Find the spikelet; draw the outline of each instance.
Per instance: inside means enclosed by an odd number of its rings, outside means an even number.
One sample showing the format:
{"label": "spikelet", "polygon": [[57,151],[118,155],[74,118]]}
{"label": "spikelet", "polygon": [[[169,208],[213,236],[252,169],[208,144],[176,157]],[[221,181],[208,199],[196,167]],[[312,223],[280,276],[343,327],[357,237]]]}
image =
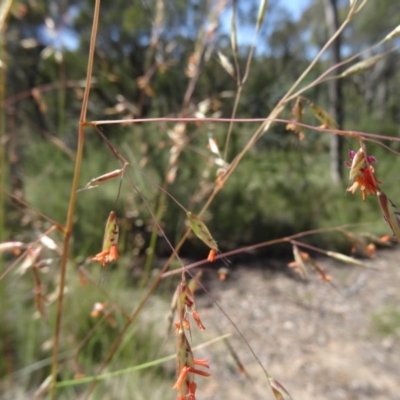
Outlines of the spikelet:
{"label": "spikelet", "polygon": [[77,192],[81,192],[82,191],[91,189],[101,185],[107,182],[108,181],[113,179],[119,176],[125,170],[123,169],[118,169],[113,171],[95,178],[94,178],[87,183],[83,188],[77,190]]}
{"label": "spikelet", "polygon": [[372,57],[368,58],[353,65],[348,68],[342,73],[338,76],[341,77],[346,77],[357,74],[360,74],[374,67],[384,56],[380,54],[379,54]]}
{"label": "spikelet", "polygon": [[195,235],[207,245],[210,249],[215,251],[216,253],[220,252],[216,241],[215,241],[206,225],[200,218],[189,211],[187,211],[186,214],[189,221],[190,226]]}
{"label": "spikelet", "polygon": [[107,221],[104,235],[102,251],[98,254],[92,258],[92,261],[99,261],[103,267],[108,263],[112,261],[117,260],[119,257],[117,246],[119,233],[119,226],[118,228],[116,213],[113,211],[111,211]]}
{"label": "spikelet", "polygon": [[312,111],[312,112],[317,119],[322,122],[324,128],[332,128],[336,129],[337,125],[334,119],[330,115],[329,113],[322,108],[310,102],[309,105]]}
{"label": "spikelet", "polygon": [[362,148],[360,148],[355,154],[351,153],[352,156],[353,154],[352,162],[350,166],[349,179],[351,183],[354,179],[359,173],[361,169],[362,168],[366,166],[365,161],[365,156],[364,152]]}

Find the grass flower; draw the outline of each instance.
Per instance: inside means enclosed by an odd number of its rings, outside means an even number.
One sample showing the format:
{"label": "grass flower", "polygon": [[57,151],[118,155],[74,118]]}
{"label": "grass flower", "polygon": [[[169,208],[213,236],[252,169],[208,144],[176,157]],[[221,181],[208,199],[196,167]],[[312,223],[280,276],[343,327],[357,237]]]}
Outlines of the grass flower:
{"label": "grass flower", "polygon": [[292,131],[298,136],[299,140],[303,140],[305,136],[303,130],[302,132],[302,128],[296,123],[303,123],[302,119],[304,112],[300,97],[298,97],[291,111],[291,117],[290,121],[286,126],[286,130]]}
{"label": "grass flower", "polygon": [[190,329],[190,324],[187,317],[187,313],[191,313],[194,320],[201,331],[205,331],[205,328],[201,321],[196,309],[194,295],[192,291],[186,283],[187,282],[181,282],[177,290],[177,306],[179,321],[175,323],[176,328],[175,333],[179,333],[179,330],[183,327],[188,330]]}
{"label": "grass flower", "polygon": [[103,242],[103,246],[102,251],[95,256],[90,260],[95,261],[99,261],[103,267],[110,262],[117,260],[119,257],[117,245],[119,233],[119,228],[117,223],[116,214],[114,211],[111,211],[106,224],[105,232]]}
{"label": "grass flower", "polygon": [[217,243],[212,236],[207,226],[199,217],[188,211],[187,210],[186,214],[191,228],[195,235],[207,245],[213,252],[214,256],[219,253],[219,249]]}
{"label": "grass flower", "polygon": [[361,169],[359,173],[355,178],[354,183],[346,190],[354,194],[357,189],[360,188],[362,196],[362,200],[365,201],[367,193],[368,194],[376,195],[379,190],[378,184],[382,183],[377,180],[374,174],[374,168],[370,165],[366,167]]}
{"label": "grass flower", "polygon": [[375,172],[373,167],[370,163],[374,163],[377,161],[375,157],[371,156],[366,156],[363,150],[361,149],[357,152],[353,151],[349,151],[349,156],[352,162],[345,162],[345,165],[350,168],[350,181],[353,181],[352,185],[346,190],[354,194],[359,187],[362,195],[362,200],[365,201],[367,193],[368,194],[376,195],[379,190],[378,185],[382,183],[375,177]]}
{"label": "grass flower", "polygon": [[210,376],[209,372],[197,368],[196,366],[201,366],[205,368],[209,368],[208,362],[209,360],[194,359],[190,344],[183,330],[179,330],[177,358],[177,363],[178,377],[172,389],[176,389],[178,392],[177,400],[196,400],[196,392],[197,386],[195,382],[195,375],[198,375],[206,377]]}
{"label": "grass flower", "polygon": [[208,256],[207,261],[210,262],[214,262],[216,261],[216,257],[217,253],[214,249],[211,249]]}
{"label": "grass flower", "polygon": [[[199,217],[188,211],[186,213],[191,228],[194,234],[208,246],[210,250],[207,260],[210,262],[215,262],[217,255],[221,253],[216,241],[215,241],[206,225]],[[222,256],[221,260],[228,266],[230,264],[229,260]]]}

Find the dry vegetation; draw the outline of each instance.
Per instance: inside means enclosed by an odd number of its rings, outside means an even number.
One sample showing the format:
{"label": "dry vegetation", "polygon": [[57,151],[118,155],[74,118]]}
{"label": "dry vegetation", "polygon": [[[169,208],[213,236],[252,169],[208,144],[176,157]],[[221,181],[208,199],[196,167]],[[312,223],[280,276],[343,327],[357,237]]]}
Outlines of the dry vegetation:
{"label": "dry vegetation", "polygon": [[[5,197],[21,214],[20,229],[29,224],[29,233],[18,232],[11,238],[2,233],[1,249],[6,265],[0,272],[4,324],[1,328],[4,377],[0,382],[3,397],[38,398],[176,398],[180,400],[274,398],[278,400],[298,399],[396,399],[399,358],[397,292],[400,274],[396,264],[398,249],[376,254],[376,246],[391,247],[391,237],[354,232],[354,225],[337,223],[315,228],[313,222],[333,200],[328,191],[320,187],[320,196],[304,201],[317,204],[305,223],[311,224],[311,229],[240,247],[238,238],[233,249],[225,253],[211,226],[208,212],[215,199],[228,190],[250,152],[278,124],[284,126],[300,149],[308,131],[324,137],[347,138],[358,146],[347,159],[346,184],[352,202],[368,200],[365,206],[380,211],[387,225],[384,229],[400,241],[400,214],[386,193],[390,188],[369,150],[372,143],[394,158],[398,153],[383,143],[400,139],[375,133],[341,130],[332,114],[311,99],[306,92],[324,82],[362,73],[374,67],[389,51],[355,62],[361,55],[392,42],[399,34],[398,26],[371,47],[344,60],[336,77],[338,64],[310,76],[336,38],[358,17],[367,1],[350,1],[344,20],[297,79],[262,119],[244,119],[237,113],[251,72],[257,38],[267,14],[267,1],[260,1],[254,28],[255,37],[244,59],[240,58],[236,26],[236,1],[232,4],[231,59],[219,54],[220,67],[236,82],[231,118],[220,118],[219,107],[211,97],[197,103],[192,95],[212,51],[214,33],[226,4],[222,1],[212,2],[185,69],[186,86],[180,112],[173,117],[139,119],[126,103],[107,111],[112,115],[117,109],[130,110],[122,119],[94,120],[90,98],[99,82],[94,69],[101,1],[95,2],[84,92],[76,90],[82,103],[75,150],[48,134],[45,139],[62,151],[74,169],[71,181],[53,180],[69,190],[68,207],[62,212],[66,222],[54,221],[51,213],[43,204],[52,199],[41,191],[40,180],[60,169],[49,163],[48,171],[30,182],[39,210],[3,184],[0,209],[5,210]],[[167,132],[168,141],[158,139],[155,153],[148,152],[148,144],[143,139],[138,163],[127,142],[119,142],[107,129],[121,126],[144,130],[156,123]],[[277,245],[292,249],[294,258],[278,266],[279,273],[272,272],[268,263],[249,266],[237,261],[233,267],[230,259]],[[135,107],[144,108],[146,98],[156,97],[151,81],[156,71],[168,72],[169,65],[154,57],[135,83],[142,96]],[[92,245],[74,238],[74,226],[94,213],[93,231],[105,233],[96,255],[84,250]],[[186,200],[175,194],[177,175],[191,175],[190,155],[199,153],[205,161],[197,180],[188,178],[194,190]],[[318,246],[310,238],[332,233],[341,235],[350,251],[363,255],[368,261]],[[241,208],[253,208],[244,191],[241,201],[232,200],[233,208],[220,204],[221,215],[214,215],[214,221],[223,215],[238,236],[248,228],[234,224]],[[284,169],[276,182],[286,199],[303,188],[288,187],[285,179],[297,169],[284,153],[275,167]],[[181,258],[180,251],[189,239],[209,248],[208,258],[195,264]],[[159,45],[165,3],[157,0],[149,47],[152,52]],[[267,185],[260,169],[249,169],[245,181],[252,177],[256,189]],[[170,257],[160,265],[154,260],[160,240]],[[248,123],[250,136],[235,138],[235,123]],[[147,243],[139,233],[130,242],[128,223],[147,232]],[[296,209],[281,205],[284,217],[296,219]],[[40,110],[46,105],[39,91],[31,92]],[[305,152],[298,156],[305,170],[312,165]],[[174,335],[168,336],[164,325],[167,313]],[[218,128],[224,132],[217,141],[210,131]],[[161,180],[151,169],[160,166],[163,159]],[[138,218],[138,202],[148,218]],[[9,10],[4,5],[0,11],[3,22]],[[2,166],[6,164],[4,139],[2,145]],[[87,162],[103,151],[100,162]],[[90,169],[97,171],[82,183]],[[200,350],[195,346],[213,340]],[[205,124],[211,127],[209,132],[200,129]],[[103,189],[108,196],[96,198]],[[203,277],[192,272],[204,269]],[[171,230],[165,219],[176,224]],[[202,148],[194,141],[200,135]],[[86,202],[87,214],[79,208]],[[258,214],[254,214],[254,225],[258,224]],[[326,158],[318,149],[315,156]],[[211,268],[218,261],[219,270]],[[273,204],[268,211],[274,216]]]}

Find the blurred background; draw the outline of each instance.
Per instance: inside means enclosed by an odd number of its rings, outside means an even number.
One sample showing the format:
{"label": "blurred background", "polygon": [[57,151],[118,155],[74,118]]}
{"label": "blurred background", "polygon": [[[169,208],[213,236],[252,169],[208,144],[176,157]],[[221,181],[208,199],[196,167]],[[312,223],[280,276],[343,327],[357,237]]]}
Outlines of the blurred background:
{"label": "blurred background", "polygon": [[[2,184],[15,198],[1,194],[1,239],[30,243],[51,226],[34,209],[63,224],[66,218],[74,166],[79,118],[84,88],[94,2],[85,0],[15,0],[0,7],[10,6],[0,43],[2,69],[0,78],[2,167]],[[232,50],[232,3],[224,0],[192,1],[150,1],[102,0],[87,121],[174,117],[231,117],[238,87],[234,70],[235,58],[243,76],[254,36],[259,3],[251,0],[236,0],[237,53]],[[312,229],[362,222],[359,230],[374,235],[388,234],[376,199],[368,197],[363,204],[360,193],[345,195],[348,184],[348,170],[344,165],[349,150],[359,149],[357,140],[304,129],[301,135],[286,129],[286,122],[277,123],[255,143],[203,217],[221,248],[226,251]],[[229,124],[220,122],[163,122],[101,125],[101,131],[130,163],[129,174],[152,208],[172,243],[176,243],[186,228],[184,211],[159,189],[159,185],[196,214],[206,202],[224,165],[209,149],[209,137],[214,139],[229,163],[247,144],[260,123],[234,123],[229,148],[224,147]],[[341,129],[398,137],[400,124],[400,62],[397,39],[370,49],[399,24],[400,3],[392,0],[369,1],[314,67],[304,83],[308,84],[329,68],[357,52],[368,49],[357,61],[381,54],[385,55],[367,71],[338,80],[329,80],[303,93],[308,100],[329,112]],[[267,15],[259,31],[250,69],[237,109],[236,118],[265,118],[313,59],[346,16],[350,2],[338,0],[269,0]],[[150,242],[155,226],[146,206],[130,185],[123,183],[117,205],[118,181],[78,194],[70,262],[75,267],[100,251],[106,218],[115,205],[120,224],[120,249],[122,270],[110,268],[107,288],[121,303],[132,304],[131,289],[143,276],[144,264],[149,275],[171,251],[161,236]],[[9,387],[23,375],[23,391],[36,387],[46,376],[46,367],[16,376],[15,372],[47,357],[44,339],[49,336],[49,326],[30,321],[35,308],[31,280],[9,275],[0,285],[4,285],[0,333],[4,341],[0,375],[13,377],[2,386]],[[96,177],[120,167],[95,129],[87,128],[80,188]],[[62,344],[68,349],[94,325],[89,309],[100,295],[77,290],[65,317],[71,333]],[[375,172],[388,196],[395,201],[400,195],[397,156],[375,143],[367,143],[368,153],[376,157]],[[355,243],[340,231],[305,238],[306,243],[329,250],[348,252]],[[238,262],[292,257],[292,247],[285,243],[238,256]],[[112,323],[91,343],[82,363],[100,362],[114,334]],[[148,348],[135,364],[158,356],[160,344],[154,345],[137,328],[128,349]],[[208,249],[193,236],[182,249],[182,256],[195,260],[206,258]],[[314,126],[322,125],[305,104],[304,122]],[[56,280],[48,277],[46,294],[57,290]],[[79,286],[76,268],[71,273],[71,287]],[[28,320],[31,333],[25,344],[24,321]],[[400,151],[399,142],[385,142],[393,151]],[[289,105],[280,117],[290,121],[291,113]],[[121,354],[119,368],[131,364]],[[54,243],[61,245],[61,235],[53,234]],[[167,300],[173,285],[164,285]],[[149,259],[149,246],[157,257]],[[130,279],[121,288],[128,271]]]}
{"label": "blurred background", "polygon": [[[230,42],[231,8],[228,2],[126,2],[102,1],[88,120],[103,120],[168,116],[204,116],[231,117],[237,87],[236,82],[220,64],[219,51],[234,65]],[[64,221],[68,201],[92,19],[92,6],[88,2],[13,1],[4,40],[3,53],[7,61],[6,97],[4,111],[7,121],[11,190],[55,220]],[[346,181],[338,185],[333,183],[330,162],[330,135],[307,131],[301,141],[280,122],[257,142],[210,208],[209,224],[223,248],[258,242],[311,228],[379,220],[381,215],[373,199],[364,203],[345,195]],[[272,1],[259,35],[250,71],[238,108],[237,118],[264,118],[306,67],[330,35],[324,2]],[[216,139],[222,153],[228,125],[220,123],[189,124],[177,126],[174,122],[103,126],[104,133],[129,161],[162,185],[170,171],[171,150],[175,145],[179,153],[174,177],[169,177],[168,191],[193,212],[198,212],[212,188],[218,168],[207,146],[209,133]],[[399,120],[399,53],[391,51],[370,71],[340,80],[340,126],[345,129],[397,136]],[[400,4],[389,1],[369,2],[341,37],[340,48],[341,59],[377,43],[396,26]],[[105,220],[116,196],[116,185],[111,184],[99,190],[80,194],[74,237],[80,248],[73,249],[75,253],[93,252],[103,234],[96,221]],[[118,168],[118,164],[95,131],[88,130],[82,177],[82,186],[94,177]],[[242,72],[254,33],[258,2],[237,3],[238,55]],[[132,194],[122,195],[118,205],[120,213],[126,220],[127,241],[152,223],[143,203]],[[398,176],[393,166],[397,159],[372,143],[367,150],[378,159],[376,174],[390,189],[389,196],[396,198]],[[227,153],[229,161],[242,149],[259,124],[234,124],[232,139]],[[163,218],[167,233],[172,237],[179,235],[184,216],[168,198]],[[328,81],[303,94],[312,102],[332,112]],[[333,64],[328,51],[311,73],[307,83]],[[21,210],[10,208],[6,216],[10,225],[20,232]],[[153,185],[141,186],[152,205],[162,193]],[[357,141],[345,138],[342,147],[342,160],[347,159],[348,150],[359,148]],[[348,7],[347,1],[337,1],[338,19],[343,19]],[[321,125],[306,108],[304,120],[312,125]],[[394,44],[390,43],[368,53],[366,57],[387,51]],[[146,180],[137,171],[139,187]],[[282,116],[290,120],[290,106]]]}

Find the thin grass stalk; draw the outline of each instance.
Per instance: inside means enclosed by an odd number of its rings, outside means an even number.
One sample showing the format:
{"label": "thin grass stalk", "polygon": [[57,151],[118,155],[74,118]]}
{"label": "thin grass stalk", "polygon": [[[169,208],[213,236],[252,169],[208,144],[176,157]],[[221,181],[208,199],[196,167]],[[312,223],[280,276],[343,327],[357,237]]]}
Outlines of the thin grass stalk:
{"label": "thin grass stalk", "polygon": [[[200,72],[204,62],[204,57],[206,49],[206,46],[203,40],[199,40],[197,46],[201,49],[197,50],[200,58],[197,61],[195,74],[194,75],[190,80],[183,98],[182,109],[185,112],[189,105],[189,103],[195,88],[200,75]],[[201,31],[199,34],[199,37],[203,38],[203,35],[200,35]]]}
{"label": "thin grass stalk", "polygon": [[[362,138],[363,140],[375,143],[396,155],[400,155],[400,152],[397,152],[389,147],[378,141],[379,140],[383,140],[393,142],[400,142],[400,138],[396,137],[359,131],[351,130],[343,130],[313,126],[303,123],[297,122],[296,124],[301,127],[312,130],[319,133],[340,134],[358,139]],[[132,123],[155,122],[200,122],[198,121],[207,122],[221,122],[230,123],[232,120],[231,118],[221,118],[207,117],[201,118],[189,117],[185,118],[171,117],[161,117],[159,118],[137,119],[124,120],[96,121],[90,122],[91,125],[96,126],[104,124],[126,123],[128,122]],[[270,116],[266,118],[237,118],[233,119],[234,122],[238,123],[242,122],[247,123],[273,122],[278,123],[288,124],[291,120],[280,118],[271,119]]]}
{"label": "thin grass stalk", "polygon": [[[0,8],[0,104],[3,104],[6,96],[6,76],[7,70],[5,61],[7,56],[6,49],[5,33],[6,27],[6,20],[11,6],[12,0],[4,1]],[[8,165],[6,155],[6,108],[2,107],[0,111],[0,187],[4,188],[6,184],[6,176],[8,176]],[[7,381],[10,390],[14,384],[12,373],[14,366],[13,358],[11,352],[6,349],[12,347],[12,339],[10,336],[8,327],[9,319],[6,314],[3,327],[5,333],[2,339],[4,344],[3,348],[2,357],[4,358],[8,377]],[[6,213],[5,209],[6,205],[5,192],[0,190],[0,243],[4,241],[6,237],[6,225],[5,221]],[[0,303],[5,310],[8,307],[7,288],[0,291]],[[0,254],[0,265],[4,265],[3,254]]]}
{"label": "thin grass stalk", "polygon": [[[253,56],[256,44],[257,36],[262,24],[267,7],[268,2],[265,0],[261,0],[259,10],[259,14],[257,19],[254,38],[250,48],[246,63],[245,71],[243,76],[244,77],[240,78],[240,72],[238,60],[238,51],[236,39],[237,38],[236,31],[236,1],[233,1],[232,6],[232,12],[231,29],[233,32],[230,39],[235,41],[231,43],[236,67],[237,80],[238,84],[238,89],[236,93],[234,105],[231,116],[232,120],[235,117],[237,110],[241,97],[243,90],[243,88],[248,78],[250,71],[251,63]],[[224,158],[225,162],[227,159],[227,155],[233,128],[233,122],[231,122],[228,129],[226,143],[225,141]]]}
{"label": "thin grass stalk", "polygon": [[[319,59],[335,39],[345,28],[351,20],[355,6],[355,4],[353,4],[346,19],[335,33],[327,42],[310,64],[300,76],[272,111],[265,121],[260,126],[240,153],[234,159],[227,173],[223,178],[224,184],[228,179],[249,149],[250,149],[263,133],[267,131],[271,125],[273,120],[279,116],[285,105],[290,95],[295,89],[304,79],[315,65]],[[216,187],[210,197],[213,199],[220,189],[219,187]],[[208,201],[204,207],[208,206],[212,201]]]}
{"label": "thin grass stalk", "polygon": [[230,122],[227,134],[227,138],[225,144],[223,159],[226,161],[227,159],[228,151],[230,143],[230,141],[233,129],[233,120],[235,117],[240,100],[242,94],[243,88],[242,82],[240,82],[236,94],[233,108],[231,116],[232,121]]}
{"label": "thin grass stalk", "polygon": [[[71,89],[74,88],[84,88],[86,82],[79,80],[69,80],[63,83],[61,82],[56,82],[38,85],[33,88],[27,90],[23,90],[7,98],[3,103],[5,107],[9,107],[25,99],[30,97],[32,94],[32,89],[36,89],[39,93],[43,93],[49,91],[56,90],[62,87]],[[91,82],[95,85],[95,80]]]}
{"label": "thin grass stalk", "polygon": [[[176,358],[176,354],[171,354],[173,355],[166,356],[153,361],[130,367],[115,371],[105,373],[100,375],[84,377],[80,379],[75,379],[67,381],[60,382],[56,385],[59,387],[76,386],[83,384],[115,377],[145,369],[154,367],[168,361],[174,360]],[[227,333],[196,346],[191,349],[194,351],[199,350],[207,347],[215,343],[228,339],[232,335],[229,333]]]}
{"label": "thin grass stalk", "polygon": [[[146,285],[149,279],[150,275],[150,269],[153,262],[155,253],[158,236],[158,228],[156,224],[153,227],[149,245],[148,248],[149,250],[147,254],[145,265],[143,271],[143,275],[140,282],[139,287],[142,288]],[[165,206],[166,196],[166,192],[168,184],[166,180],[164,182],[163,189],[160,195],[156,213],[155,215],[157,219],[157,221],[161,221],[164,212]]]}
{"label": "thin grass stalk", "polygon": [[[5,61],[6,57],[5,38],[5,23],[12,1],[9,0],[4,2],[0,8],[0,104],[4,103],[6,95],[6,65]],[[6,108],[2,107],[0,111],[0,187],[5,188],[6,182],[6,177],[8,174],[8,168],[6,156]],[[4,241],[5,237],[5,193],[0,190],[0,242]],[[0,262],[2,259],[2,255],[0,255]]]}
{"label": "thin grass stalk", "polygon": [[253,42],[250,48],[249,53],[246,64],[245,72],[242,79],[242,85],[244,85],[248,78],[250,71],[251,64],[256,45],[257,37],[265,16],[265,14],[267,10],[268,1],[266,0],[261,0],[260,2],[259,11],[257,19],[254,37]]}
{"label": "thin grass stalk", "polygon": [[[271,240],[243,247],[221,254],[221,256],[226,257],[253,251],[262,248],[268,247],[270,246],[287,242],[293,242],[295,239],[313,235],[325,233],[329,233],[335,231],[341,231],[342,229],[367,225],[375,224],[375,222],[369,222],[365,223],[357,223],[347,224],[335,227],[325,228],[318,228],[310,230],[297,233],[292,235]],[[192,269],[200,267],[208,262],[206,260],[202,260],[189,265],[185,266],[185,270],[189,271]],[[181,274],[181,269],[177,269],[163,273],[163,279],[175,275]]]}
{"label": "thin grass stalk", "polygon": [[234,61],[235,65],[235,69],[237,80],[237,85],[239,86],[241,79],[240,69],[238,55],[237,35],[236,16],[237,4],[237,0],[232,0],[232,5],[231,26],[231,44]]}
{"label": "thin grass stalk", "polygon": [[65,132],[65,114],[66,106],[65,108],[66,98],[65,75],[65,62],[63,57],[59,64],[59,76],[60,86],[58,92],[58,97],[57,101],[58,105],[58,120],[57,122],[58,126],[58,130],[59,138],[63,136]]}
{"label": "thin grass stalk", "polygon": [[[347,64],[356,59],[365,53],[369,54],[375,49],[382,45],[385,41],[383,38],[381,41],[368,48],[364,49],[357,53],[351,56],[337,64],[332,66],[326,70],[317,78],[309,84],[300,89],[295,93],[290,95],[286,100],[286,103],[294,99],[311,88],[321,83],[326,82],[330,80],[340,78],[340,75],[330,76],[326,76],[331,72]],[[394,49],[385,53],[389,53],[390,51],[394,51]]]}
{"label": "thin grass stalk", "polygon": [[87,109],[90,90],[96,39],[100,9],[100,0],[96,0],[94,12],[87,69],[86,85],[83,98],[80,118],[79,123],[78,140],[78,144],[74,175],[71,190],[67,219],[65,227],[65,233],[63,243],[63,251],[61,261],[61,266],[59,286],[59,295],[57,305],[57,309],[56,320],[53,338],[52,367],[51,370],[51,387],[50,398],[55,400],[57,388],[55,384],[58,370],[58,358],[63,306],[65,283],[67,265],[69,249],[69,243],[72,232],[74,214],[76,202],[76,197],[83,153],[85,132],[85,128]]}
{"label": "thin grass stalk", "polygon": [[[354,14],[356,7],[356,0],[352,5],[347,16],[345,20],[333,36],[329,39],[309,65],[300,76],[281,100],[280,103],[285,103],[296,88],[304,79],[316,64],[321,57],[337,37],[340,35],[350,22]],[[365,4],[363,3],[360,7],[361,7]]]}

